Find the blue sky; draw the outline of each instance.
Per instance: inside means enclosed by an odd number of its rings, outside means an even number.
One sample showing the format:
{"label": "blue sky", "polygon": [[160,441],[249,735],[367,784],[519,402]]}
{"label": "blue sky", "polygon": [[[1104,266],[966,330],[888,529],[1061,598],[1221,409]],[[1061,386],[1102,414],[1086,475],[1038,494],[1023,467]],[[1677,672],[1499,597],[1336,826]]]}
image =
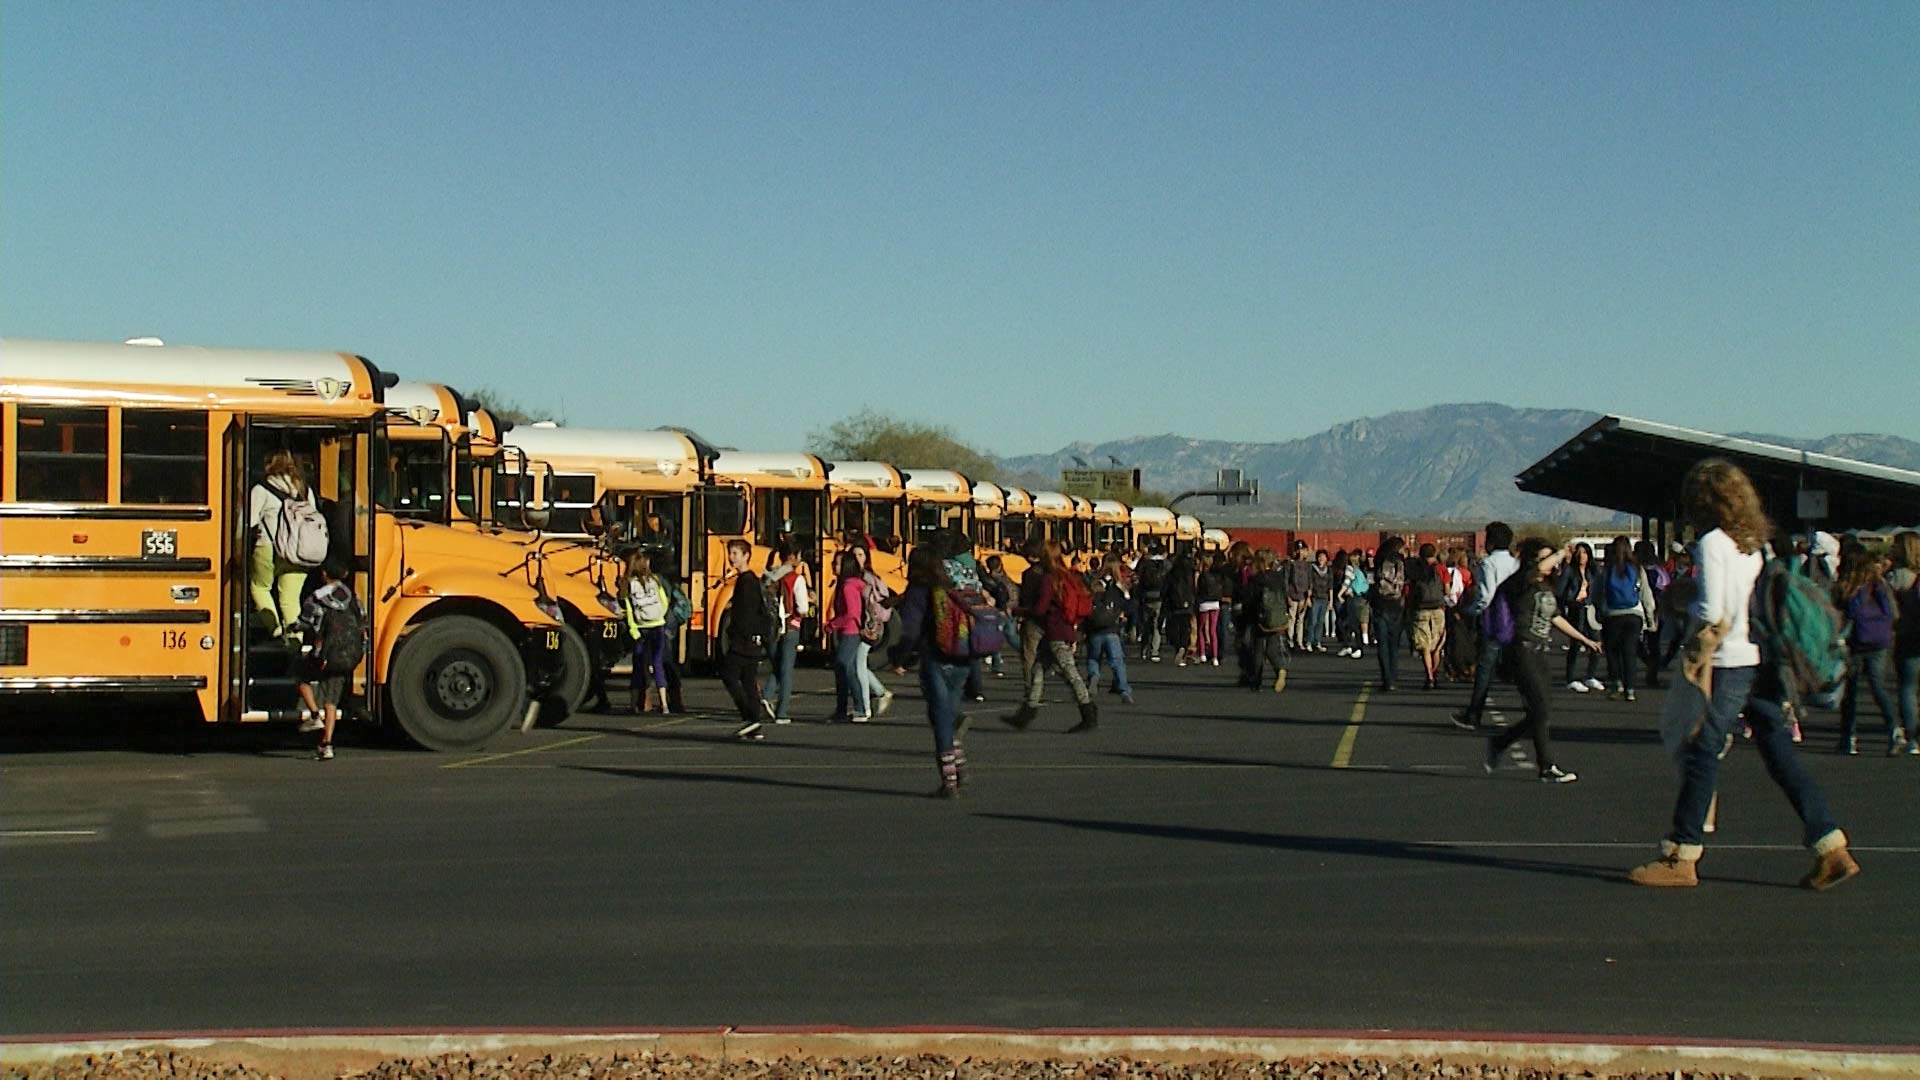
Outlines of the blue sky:
{"label": "blue sky", "polygon": [[688,425],[723,443],[779,449],[865,404],[940,423],[1001,454],[1149,432],[1260,440],[1300,437],[1345,419],[1455,400],[1588,408],[1719,430],[1920,433],[1920,4],[1195,4],[89,3],[8,0],[0,16],[0,333],[109,340],[145,333],[193,343],[357,350],[408,377],[495,388],[589,426]]}

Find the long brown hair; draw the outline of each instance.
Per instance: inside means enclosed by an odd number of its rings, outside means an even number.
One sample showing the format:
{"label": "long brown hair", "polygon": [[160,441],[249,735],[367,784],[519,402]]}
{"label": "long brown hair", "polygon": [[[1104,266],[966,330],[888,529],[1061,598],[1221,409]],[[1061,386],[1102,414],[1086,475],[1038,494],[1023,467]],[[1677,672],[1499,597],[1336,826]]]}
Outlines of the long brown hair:
{"label": "long brown hair", "polygon": [[1879,557],[1871,553],[1863,545],[1848,545],[1844,551],[1834,585],[1834,591],[1837,598],[1844,602],[1883,580]]}
{"label": "long brown hair", "polygon": [[1724,458],[1709,458],[1696,463],[1687,473],[1682,484],[1680,501],[1683,515],[1703,533],[1718,528],[1734,541],[1740,552],[1750,554],[1759,551],[1773,531],[1758,494],[1747,474],[1734,463]]}
{"label": "long brown hair", "polygon": [[1895,565],[1911,571],[1920,572],[1920,532],[1908,530],[1897,533],[1892,539],[1890,549],[1894,559]]}

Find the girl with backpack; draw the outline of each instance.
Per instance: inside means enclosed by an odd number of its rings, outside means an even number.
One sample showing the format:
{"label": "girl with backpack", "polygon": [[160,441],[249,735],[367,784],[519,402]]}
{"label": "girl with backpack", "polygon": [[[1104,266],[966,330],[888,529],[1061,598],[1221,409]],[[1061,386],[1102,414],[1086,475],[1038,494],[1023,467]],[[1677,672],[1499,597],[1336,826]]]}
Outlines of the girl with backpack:
{"label": "girl with backpack", "polygon": [[1601,601],[1602,639],[1614,685],[1608,697],[1635,701],[1634,668],[1643,631],[1655,618],[1655,599],[1647,575],[1633,556],[1632,545],[1626,536],[1619,536],[1609,544],[1602,576]]}
{"label": "girl with backpack", "polygon": [[[866,691],[866,699],[873,708],[873,715],[883,715],[891,708],[895,696],[883,683],[873,669],[870,660],[871,651],[886,639],[895,601],[893,591],[871,567],[870,550],[863,545],[851,549],[860,566],[865,587],[862,596],[860,641],[856,648],[855,669]],[[912,653],[912,646],[903,640],[894,649],[902,660]]]}
{"label": "girl with backpack", "polygon": [[1399,651],[1405,635],[1404,611],[1408,580],[1405,561],[1402,554],[1404,539],[1394,535],[1387,538],[1378,551],[1373,582],[1371,603],[1381,692],[1393,692],[1396,688]]}
{"label": "girl with backpack", "polygon": [[1369,598],[1372,582],[1366,568],[1363,554],[1358,549],[1341,555],[1346,564],[1345,604],[1347,627],[1345,639],[1347,647],[1340,654],[1357,660],[1363,658],[1371,619],[1371,604]]}
{"label": "girl with backpack", "polygon": [[762,703],[769,718],[778,726],[790,723],[794,673],[804,621],[812,603],[804,562],[796,549],[782,542],[770,554],[766,577],[774,586],[777,599],[778,635],[770,652],[771,670],[762,690]]}
{"label": "girl with backpack", "polygon": [[284,552],[291,538],[282,538],[282,519],[295,516],[285,511],[289,502],[307,504],[294,510],[310,510],[317,520],[317,500],[298,461],[288,449],[271,452],[266,461],[263,479],[250,490],[249,517],[251,535],[249,593],[258,617],[275,637],[295,638],[297,622],[302,612],[301,594],[312,566],[296,564]]}
{"label": "girl with backpack", "polygon": [[1898,683],[1896,695],[1905,750],[1908,755],[1920,756],[1920,532],[1901,531],[1893,537],[1891,548],[1893,567],[1886,575],[1887,584],[1895,593],[1901,611],[1895,627],[1893,657]]}
{"label": "girl with backpack", "polygon": [[653,711],[653,695],[657,694],[659,711],[664,715],[669,713],[668,685],[665,664],[667,645],[666,625],[672,602],[671,589],[651,570],[651,556],[643,549],[630,554],[619,590],[627,627],[634,641],[630,677],[632,709],[636,714]]}
{"label": "girl with backpack", "polygon": [[1698,884],[1697,864],[1704,850],[1705,826],[1714,797],[1721,761],[1737,719],[1745,712],[1768,774],[1788,797],[1803,824],[1803,840],[1816,856],[1813,867],[1801,880],[1801,886],[1822,891],[1860,872],[1821,790],[1795,754],[1784,706],[1789,694],[1777,664],[1762,664],[1762,643],[1750,637],[1749,605],[1762,569],[1762,548],[1773,528],[1746,473],[1726,459],[1710,458],[1693,465],[1682,482],[1680,505],[1684,516],[1702,534],[1697,543],[1699,597],[1693,607],[1686,651],[1688,672],[1707,694],[1706,706],[1679,750],[1681,786],[1659,858],[1630,870],[1628,879],[1639,886],[1688,888]]}
{"label": "girl with backpack", "polygon": [[1841,703],[1841,732],[1838,752],[1850,755],[1857,753],[1856,732],[1859,683],[1864,679],[1887,725],[1890,756],[1904,750],[1907,739],[1888,690],[1892,679],[1890,655],[1900,605],[1882,575],[1879,559],[1857,543],[1844,550],[1833,592],[1836,603],[1847,623],[1847,671]]}
{"label": "girl with backpack", "polygon": [[1570,554],[1565,548],[1556,552],[1546,540],[1535,537],[1520,542],[1518,569],[1497,591],[1491,606],[1505,605],[1489,619],[1490,626],[1511,626],[1516,687],[1526,708],[1523,721],[1489,737],[1483,768],[1490,774],[1496,770],[1505,751],[1522,736],[1531,734],[1539,780],[1559,784],[1577,781],[1577,774],[1561,769],[1552,759],[1547,673],[1544,660],[1552,647],[1552,632],[1557,630],[1572,640],[1595,649],[1599,645],[1560,613],[1559,602],[1549,584],[1556,566]]}
{"label": "girl with backpack", "polygon": [[919,675],[935,745],[939,785],[931,794],[935,798],[956,799],[967,776],[960,706],[966,681],[973,664],[971,656],[949,656],[942,652],[936,630],[939,615],[934,605],[948,603],[946,593],[954,587],[940,553],[924,545],[916,547],[909,556],[907,589],[898,606],[903,641],[912,643],[920,658]]}
{"label": "girl with backpack", "polygon": [[1122,637],[1131,601],[1123,562],[1119,554],[1108,554],[1102,563],[1091,586],[1093,597],[1093,612],[1084,622],[1088,641],[1086,676],[1090,693],[1097,690],[1099,669],[1104,664],[1112,674],[1112,691],[1119,695],[1123,704],[1132,705],[1134,701],[1128,679]]}
{"label": "girl with backpack", "polygon": [[864,568],[859,558],[850,550],[843,553],[837,568],[838,578],[834,588],[829,625],[834,641],[833,665],[837,708],[829,722],[865,723],[870,717],[867,683],[859,674],[862,616],[867,585]]}
{"label": "girl with backpack", "polygon": [[[1600,629],[1594,613],[1599,582],[1590,546],[1581,541],[1573,546],[1572,555],[1561,570],[1555,588],[1563,614],[1586,635]],[[1569,648],[1566,660],[1566,677],[1568,689],[1578,693],[1605,689],[1605,685],[1596,677],[1600,650],[1574,642]],[[1585,661],[1585,680],[1576,677],[1582,657]]]}
{"label": "girl with backpack", "polygon": [[1220,665],[1220,643],[1219,639],[1221,608],[1220,596],[1223,588],[1223,573],[1215,568],[1215,557],[1210,554],[1202,554],[1198,565],[1196,591],[1196,615],[1197,637],[1194,660],[1198,664]]}
{"label": "girl with backpack", "polygon": [[1090,614],[1092,604],[1085,585],[1066,563],[1060,544],[1050,540],[1042,542],[1034,552],[1040,556],[1029,568],[1022,582],[1023,614],[1030,629],[1023,629],[1023,636],[1031,634],[1038,638],[1034,660],[1028,665],[1025,699],[1015,712],[1007,715],[1004,722],[1017,729],[1026,729],[1035,718],[1042,698],[1044,670],[1050,666],[1068,683],[1081,715],[1081,722],[1068,730],[1070,734],[1092,731],[1098,724],[1098,710],[1075,662],[1074,649],[1078,623]]}

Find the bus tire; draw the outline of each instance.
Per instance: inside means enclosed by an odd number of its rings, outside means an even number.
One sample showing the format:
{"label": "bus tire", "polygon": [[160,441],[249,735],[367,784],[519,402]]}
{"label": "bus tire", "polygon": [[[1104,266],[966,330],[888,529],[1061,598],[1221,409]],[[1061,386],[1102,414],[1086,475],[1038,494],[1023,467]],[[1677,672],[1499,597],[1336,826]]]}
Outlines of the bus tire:
{"label": "bus tire", "polygon": [[561,642],[561,670],[556,682],[544,696],[538,723],[542,726],[556,726],[581,711],[590,694],[594,680],[596,661],[583,635],[570,625],[563,624],[560,628]]}
{"label": "bus tire", "polygon": [[527,676],[523,662],[509,637],[483,620],[462,614],[432,619],[411,632],[401,644],[389,675],[388,694],[400,727],[415,742],[431,751],[466,750],[486,742],[522,716],[527,704]]}

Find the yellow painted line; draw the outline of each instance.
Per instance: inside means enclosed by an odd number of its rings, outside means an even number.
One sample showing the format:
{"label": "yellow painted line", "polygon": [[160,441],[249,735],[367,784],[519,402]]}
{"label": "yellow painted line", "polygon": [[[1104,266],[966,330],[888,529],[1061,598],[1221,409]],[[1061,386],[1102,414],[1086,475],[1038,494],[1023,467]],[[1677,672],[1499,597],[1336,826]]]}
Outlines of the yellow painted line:
{"label": "yellow painted line", "polygon": [[546,745],[473,758],[444,765],[442,769],[454,769],[474,766],[529,754],[539,753],[581,744],[603,738],[602,734],[592,734]]}
{"label": "yellow painted line", "polygon": [[1370,685],[1363,686],[1350,714],[1348,725],[1343,734],[1332,760],[1332,767],[1343,769],[1349,767],[1360,725],[1364,717],[1366,704],[1370,693]]}

